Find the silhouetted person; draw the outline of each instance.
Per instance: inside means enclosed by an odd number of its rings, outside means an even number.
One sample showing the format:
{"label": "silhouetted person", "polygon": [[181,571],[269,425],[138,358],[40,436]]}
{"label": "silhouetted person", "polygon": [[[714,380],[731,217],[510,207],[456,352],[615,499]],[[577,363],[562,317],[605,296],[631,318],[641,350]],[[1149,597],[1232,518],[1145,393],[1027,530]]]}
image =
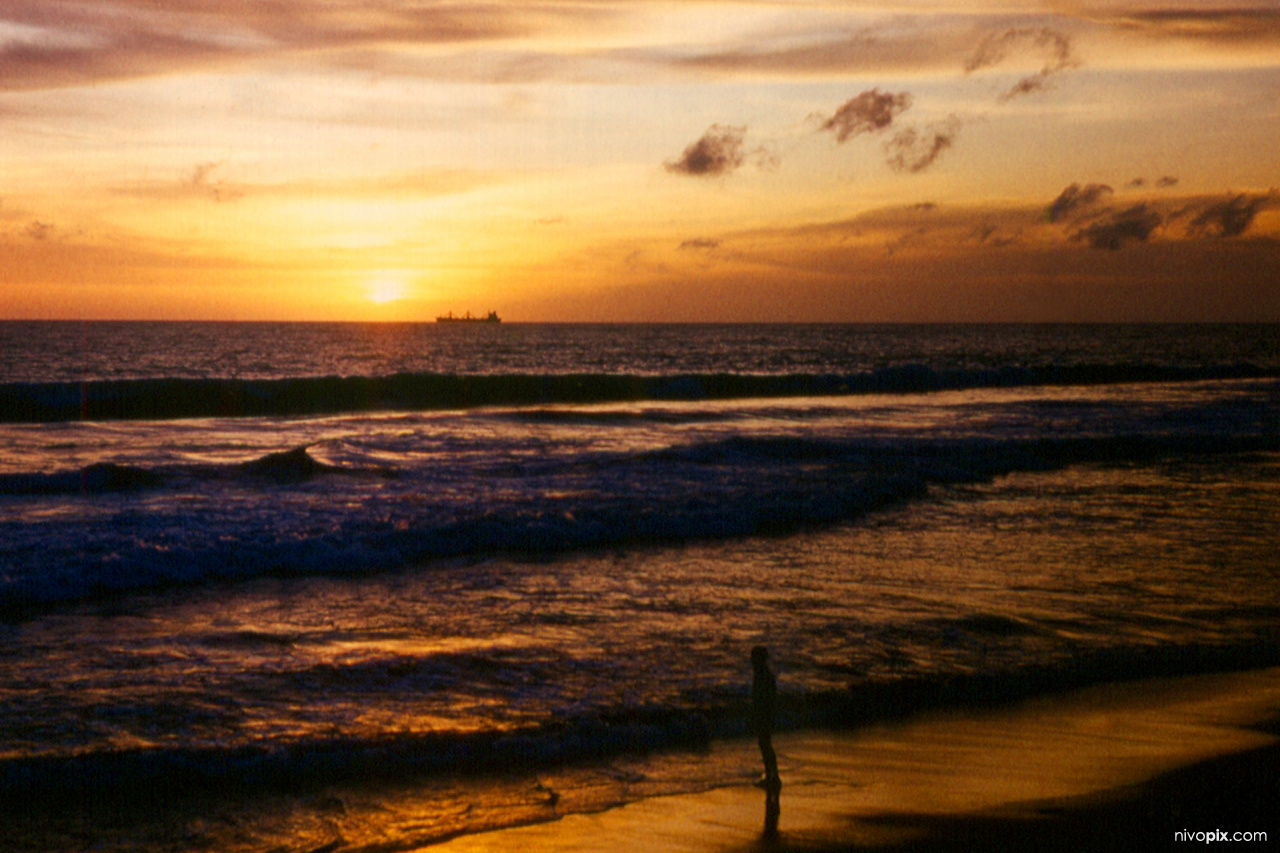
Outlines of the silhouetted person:
{"label": "silhouetted person", "polygon": [[759,783],[766,793],[765,835],[771,836],[776,834],[780,808],[779,803],[781,784],[778,772],[776,755],[771,742],[777,719],[777,689],[775,677],[768,667],[768,652],[764,646],[755,646],[751,654],[753,670],[751,721],[758,740],[765,769],[764,777]]}

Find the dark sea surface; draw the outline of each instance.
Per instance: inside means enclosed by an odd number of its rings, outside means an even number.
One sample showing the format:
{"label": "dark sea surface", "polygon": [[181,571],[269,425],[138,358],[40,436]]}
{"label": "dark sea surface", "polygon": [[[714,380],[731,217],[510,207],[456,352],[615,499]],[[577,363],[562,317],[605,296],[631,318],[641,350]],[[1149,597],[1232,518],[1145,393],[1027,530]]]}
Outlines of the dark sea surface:
{"label": "dark sea surface", "polygon": [[759,772],[750,752],[721,748],[747,732],[751,645],[768,644],[778,670],[784,727],[852,725],[941,705],[985,703],[1098,681],[1277,664],[1280,650],[1280,326],[426,325],[0,322],[0,826],[0,850],[387,850],[667,792],[749,782]]}

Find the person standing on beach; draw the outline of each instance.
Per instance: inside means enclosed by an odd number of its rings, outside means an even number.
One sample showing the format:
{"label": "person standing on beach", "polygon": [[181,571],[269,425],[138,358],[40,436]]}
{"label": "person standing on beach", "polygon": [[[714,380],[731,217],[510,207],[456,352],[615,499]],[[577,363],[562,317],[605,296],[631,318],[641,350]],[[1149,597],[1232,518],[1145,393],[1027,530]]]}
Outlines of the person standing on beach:
{"label": "person standing on beach", "polygon": [[771,741],[777,719],[777,692],[776,679],[768,665],[768,650],[763,646],[755,646],[751,653],[753,672],[751,719],[761,752],[765,770],[761,785],[766,790],[766,834],[776,833],[779,810],[779,797],[781,786],[776,757]]}
{"label": "person standing on beach", "polygon": [[768,649],[763,646],[755,646],[752,650],[751,657],[753,670],[751,720],[754,732],[757,736],[765,769],[764,781],[766,785],[779,780],[776,758],[771,742],[777,719],[777,694],[776,679],[768,665]]}

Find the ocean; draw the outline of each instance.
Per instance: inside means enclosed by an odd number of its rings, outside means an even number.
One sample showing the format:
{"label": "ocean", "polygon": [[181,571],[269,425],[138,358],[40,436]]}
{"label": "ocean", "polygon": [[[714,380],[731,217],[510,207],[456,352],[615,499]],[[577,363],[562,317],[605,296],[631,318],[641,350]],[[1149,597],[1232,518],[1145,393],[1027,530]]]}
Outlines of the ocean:
{"label": "ocean", "polygon": [[783,729],[854,725],[1112,680],[1277,665],[1280,652],[1280,325],[436,325],[0,322],[0,850],[405,850],[456,836],[669,793],[749,783],[760,771],[748,731],[752,645],[768,645],[778,675]]}

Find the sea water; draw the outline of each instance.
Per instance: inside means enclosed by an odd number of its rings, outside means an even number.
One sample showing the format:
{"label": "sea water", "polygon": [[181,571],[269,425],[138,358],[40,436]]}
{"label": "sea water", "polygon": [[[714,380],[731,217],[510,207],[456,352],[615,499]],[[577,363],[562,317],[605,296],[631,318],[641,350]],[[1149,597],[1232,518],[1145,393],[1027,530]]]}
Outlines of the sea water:
{"label": "sea water", "polygon": [[993,702],[1101,680],[1274,664],[1280,657],[1280,326],[636,326],[91,323],[0,323],[0,824],[0,849],[406,849],[447,837],[661,793],[747,782],[758,771],[749,754],[726,746],[747,732],[751,645],[769,645],[779,675],[783,727],[850,725],[954,703]]}

